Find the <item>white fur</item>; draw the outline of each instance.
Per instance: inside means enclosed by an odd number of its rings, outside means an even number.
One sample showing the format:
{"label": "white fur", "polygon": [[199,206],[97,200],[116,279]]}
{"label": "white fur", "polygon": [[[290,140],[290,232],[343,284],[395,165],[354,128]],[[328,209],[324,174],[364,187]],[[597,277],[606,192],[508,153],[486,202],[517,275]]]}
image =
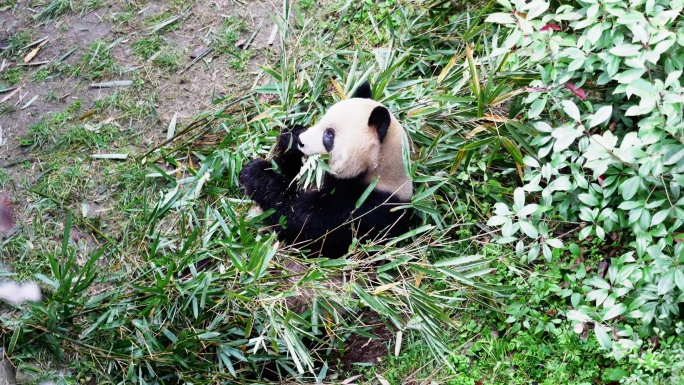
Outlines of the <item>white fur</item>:
{"label": "white fur", "polygon": [[42,298],[39,286],[33,282],[29,282],[22,284],[12,281],[5,281],[0,283],[0,299],[3,299],[11,303],[20,304],[26,301],[38,301]]}
{"label": "white fur", "polygon": [[412,184],[404,167],[402,153],[402,142],[405,134],[401,125],[390,112],[391,121],[387,134],[381,144],[375,127],[369,127],[368,122],[372,110],[382,104],[371,99],[351,98],[337,103],[330,108],[317,124],[301,134],[299,138],[302,144],[299,149],[306,155],[327,153],[322,140],[325,129],[332,128],[335,132],[334,145],[330,153],[329,167],[337,177],[346,179],[353,178],[366,171],[365,181],[369,183],[380,177],[376,189],[394,194],[397,198],[408,201],[412,195]]}

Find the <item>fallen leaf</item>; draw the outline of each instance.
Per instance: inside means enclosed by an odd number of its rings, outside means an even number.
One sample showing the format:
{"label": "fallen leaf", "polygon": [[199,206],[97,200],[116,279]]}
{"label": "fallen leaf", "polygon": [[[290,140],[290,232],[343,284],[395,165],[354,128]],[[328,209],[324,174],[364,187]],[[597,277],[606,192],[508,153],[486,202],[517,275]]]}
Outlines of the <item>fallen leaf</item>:
{"label": "fallen leaf", "polygon": [[97,111],[95,110],[90,110],[83,114],[79,117],[79,120],[83,120],[92,115]]}
{"label": "fallen leaf", "polygon": [[565,85],[571,92],[582,100],[585,101],[586,99],[586,95],[585,91],[581,88],[576,88],[574,84],[570,83],[566,83]]}
{"label": "fallen leaf", "polygon": [[14,217],[13,210],[11,206],[9,201],[2,197],[0,197],[0,232],[6,234],[10,232],[14,227]]}
{"label": "fallen leaf", "polygon": [[97,83],[90,84],[91,89],[92,88],[103,88],[122,87],[126,87],[134,85],[133,81],[129,80],[121,80],[119,81],[112,81]]}
{"label": "fallen leaf", "polygon": [[379,382],[383,385],[390,385],[389,381],[388,381],[382,376],[378,374],[376,374],[376,377]]}
{"label": "fallen leaf", "polygon": [[545,26],[540,29],[540,31],[546,31],[550,30],[554,31],[558,31],[561,29],[559,25],[551,23],[547,23]]}
{"label": "fallen leaf", "polygon": [[579,265],[582,262],[580,258],[576,258],[573,264],[570,268],[570,270],[575,270]]}
{"label": "fallen leaf", "polygon": [[601,175],[599,176],[597,181],[600,186],[603,186],[603,182],[605,181],[605,176],[603,175]]}
{"label": "fallen leaf", "polygon": [[19,87],[14,90],[14,91],[7,95],[1,100],[0,99],[0,103],[6,102],[7,101],[13,97],[20,91],[22,87]]}
{"label": "fallen leaf", "polygon": [[208,47],[203,46],[199,46],[192,51],[190,55],[190,58],[194,59],[200,56],[207,48]]}
{"label": "fallen leaf", "polygon": [[21,107],[21,110],[23,110],[29,107],[37,100],[38,96],[39,95],[35,95],[32,99],[29,100],[26,104]]}
{"label": "fallen leaf", "polygon": [[39,53],[41,49],[48,41],[46,38],[45,40],[41,42],[38,46],[28,53],[24,59],[24,63],[28,63],[29,62]]}
{"label": "fallen leaf", "polygon": [[350,384],[355,380],[363,376],[364,375],[360,374],[358,375],[357,375],[350,377],[346,379],[339,384],[343,385],[347,385]]}
{"label": "fallen leaf", "polygon": [[598,266],[598,271],[597,271],[600,278],[604,278],[605,275],[610,263],[608,259],[605,259],[601,261]]}

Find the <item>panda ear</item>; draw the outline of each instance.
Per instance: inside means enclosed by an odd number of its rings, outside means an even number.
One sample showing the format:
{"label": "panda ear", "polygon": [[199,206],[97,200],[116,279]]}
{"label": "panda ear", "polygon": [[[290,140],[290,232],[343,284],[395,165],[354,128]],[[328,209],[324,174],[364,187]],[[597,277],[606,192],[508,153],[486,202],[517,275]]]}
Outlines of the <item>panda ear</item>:
{"label": "panda ear", "polygon": [[382,142],[388,131],[391,120],[390,113],[384,106],[378,106],[373,109],[369,118],[368,125],[375,128],[377,132],[380,142]]}
{"label": "panda ear", "polygon": [[370,84],[368,81],[366,81],[360,85],[356,90],[353,96],[355,98],[359,98],[372,99],[372,92]]}

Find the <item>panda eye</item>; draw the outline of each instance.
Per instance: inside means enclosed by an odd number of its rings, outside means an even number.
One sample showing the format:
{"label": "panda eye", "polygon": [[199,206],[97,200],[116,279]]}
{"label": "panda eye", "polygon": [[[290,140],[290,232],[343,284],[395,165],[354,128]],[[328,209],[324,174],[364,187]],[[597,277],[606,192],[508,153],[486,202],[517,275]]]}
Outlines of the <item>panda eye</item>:
{"label": "panda eye", "polygon": [[327,152],[330,152],[334,146],[335,132],[332,128],[326,128],[324,132],[322,141],[325,148]]}

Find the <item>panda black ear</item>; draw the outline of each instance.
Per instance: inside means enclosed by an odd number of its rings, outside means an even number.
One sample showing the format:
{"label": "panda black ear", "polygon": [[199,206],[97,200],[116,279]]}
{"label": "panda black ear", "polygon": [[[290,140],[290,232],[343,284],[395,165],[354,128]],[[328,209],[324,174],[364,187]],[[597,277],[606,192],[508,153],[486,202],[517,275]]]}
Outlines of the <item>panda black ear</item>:
{"label": "panda black ear", "polygon": [[360,85],[356,90],[353,96],[355,98],[359,98],[372,99],[372,92],[370,84],[368,81],[366,81]]}
{"label": "panda black ear", "polygon": [[370,127],[375,127],[379,138],[380,142],[382,142],[388,131],[391,120],[391,117],[389,112],[385,107],[381,106],[376,106],[373,110],[370,115],[368,123]]}

